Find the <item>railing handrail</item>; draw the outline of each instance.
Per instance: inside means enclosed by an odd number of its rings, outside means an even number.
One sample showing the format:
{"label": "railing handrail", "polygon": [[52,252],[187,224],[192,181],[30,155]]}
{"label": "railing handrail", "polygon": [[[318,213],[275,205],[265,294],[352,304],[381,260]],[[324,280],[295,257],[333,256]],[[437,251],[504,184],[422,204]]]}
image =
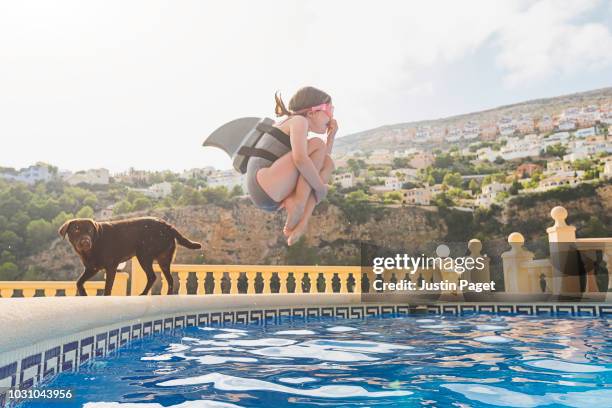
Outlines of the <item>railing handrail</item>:
{"label": "railing handrail", "polygon": [[[175,264],[171,265],[171,272],[213,272],[217,271],[228,272],[259,272],[263,271],[270,272],[334,272],[355,272],[361,270],[361,266],[339,266],[317,265],[234,265],[212,264]],[[159,267],[156,263],[153,268],[158,271]]]}

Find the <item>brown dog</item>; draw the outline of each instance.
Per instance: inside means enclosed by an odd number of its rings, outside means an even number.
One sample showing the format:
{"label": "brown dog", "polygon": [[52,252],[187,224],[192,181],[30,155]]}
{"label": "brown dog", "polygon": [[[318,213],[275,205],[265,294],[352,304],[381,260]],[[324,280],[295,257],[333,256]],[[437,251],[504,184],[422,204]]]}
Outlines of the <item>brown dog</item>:
{"label": "brown dog", "polygon": [[182,235],[171,225],[160,219],[149,217],[143,217],[111,222],[97,222],[91,219],[73,219],[68,221],[61,226],[58,232],[63,238],[67,235],[71,244],[80,257],[85,268],[84,272],[80,275],[76,283],[78,295],[86,296],[83,284],[90,279],[101,269],[106,270],[106,276],[104,296],[110,295],[118,265],[136,256],[147,276],[147,284],[141,295],[148,294],[156,278],[153,268],[153,260],[157,261],[168,284],[168,295],[173,292],[173,281],[170,270],[170,266],[173,259],[177,243],[190,249],[201,249],[200,243],[190,241]]}

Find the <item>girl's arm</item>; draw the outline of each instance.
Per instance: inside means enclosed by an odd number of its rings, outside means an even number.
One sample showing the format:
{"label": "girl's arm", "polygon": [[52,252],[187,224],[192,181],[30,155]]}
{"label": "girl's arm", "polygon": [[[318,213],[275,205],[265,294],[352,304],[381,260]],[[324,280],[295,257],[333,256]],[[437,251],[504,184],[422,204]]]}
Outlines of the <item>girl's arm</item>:
{"label": "girl's arm", "polygon": [[307,119],[301,116],[296,116],[291,120],[290,127],[290,141],[292,149],[292,158],[297,169],[315,191],[322,191],[327,187],[320,177],[319,172],[310,158],[308,154],[307,139],[308,124]]}

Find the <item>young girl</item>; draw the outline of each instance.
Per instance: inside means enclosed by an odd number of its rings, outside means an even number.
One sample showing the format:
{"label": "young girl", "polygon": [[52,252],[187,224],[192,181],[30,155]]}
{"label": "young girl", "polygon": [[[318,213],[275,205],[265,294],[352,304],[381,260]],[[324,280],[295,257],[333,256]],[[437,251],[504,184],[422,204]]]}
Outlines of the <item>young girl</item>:
{"label": "young girl", "polygon": [[[335,167],[330,156],[338,125],[333,116],[334,107],[328,94],[314,87],[303,87],[296,92],[290,100],[287,108],[279,94],[275,95],[276,105],[275,112],[277,116],[288,116],[284,120],[274,125],[270,134],[264,134],[255,147],[273,152],[279,158],[273,161],[260,157],[250,157],[247,166],[247,188],[252,201],[258,207],[268,211],[276,211],[282,208],[287,209],[287,218],[283,231],[289,245],[294,244],[306,230],[308,221],[316,204],[324,199],[328,191],[327,184]],[[308,138],[308,132],[327,135],[326,142],[318,137]]]}

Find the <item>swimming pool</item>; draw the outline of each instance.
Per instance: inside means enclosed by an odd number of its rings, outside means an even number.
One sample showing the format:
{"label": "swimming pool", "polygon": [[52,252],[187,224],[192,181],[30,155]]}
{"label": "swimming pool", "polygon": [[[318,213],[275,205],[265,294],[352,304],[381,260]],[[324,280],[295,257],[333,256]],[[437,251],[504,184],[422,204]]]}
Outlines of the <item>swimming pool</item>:
{"label": "swimming pool", "polygon": [[[609,320],[599,317],[552,317],[516,315],[473,314],[461,316],[442,315],[370,317],[366,319],[321,318],[304,320],[293,318],[274,325],[233,325],[185,328],[136,341],[120,349],[114,355],[87,363],[77,372],[60,374],[43,387],[49,389],[72,389],[75,396],[72,400],[52,405],[71,407],[228,407],[308,407],[335,406],[350,407],[445,406],[470,407],[503,406],[529,407],[542,406],[600,407],[612,406],[612,344]],[[47,402],[25,402],[19,407],[41,407],[51,405]]]}

